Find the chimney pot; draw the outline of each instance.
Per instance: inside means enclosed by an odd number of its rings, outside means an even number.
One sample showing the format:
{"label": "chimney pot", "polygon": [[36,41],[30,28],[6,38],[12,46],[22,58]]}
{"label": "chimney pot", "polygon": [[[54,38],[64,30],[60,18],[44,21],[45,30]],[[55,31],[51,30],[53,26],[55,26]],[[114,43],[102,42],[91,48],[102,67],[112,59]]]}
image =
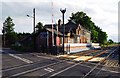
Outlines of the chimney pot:
{"label": "chimney pot", "polygon": [[58,21],[58,26],[61,26],[62,24],[62,22],[60,18]]}

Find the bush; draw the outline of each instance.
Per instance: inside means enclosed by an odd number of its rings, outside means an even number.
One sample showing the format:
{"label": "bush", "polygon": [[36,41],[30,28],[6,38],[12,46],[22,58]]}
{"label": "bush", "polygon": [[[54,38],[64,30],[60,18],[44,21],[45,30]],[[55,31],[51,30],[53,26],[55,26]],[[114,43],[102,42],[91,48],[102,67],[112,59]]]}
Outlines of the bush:
{"label": "bush", "polygon": [[16,45],[12,45],[11,48],[12,49],[19,51],[21,48],[21,46]]}

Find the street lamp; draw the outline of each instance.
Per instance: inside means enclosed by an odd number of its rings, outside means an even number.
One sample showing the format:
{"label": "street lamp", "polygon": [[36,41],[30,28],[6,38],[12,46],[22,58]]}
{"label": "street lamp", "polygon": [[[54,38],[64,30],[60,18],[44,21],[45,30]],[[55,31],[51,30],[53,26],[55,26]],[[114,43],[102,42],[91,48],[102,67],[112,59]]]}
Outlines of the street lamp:
{"label": "street lamp", "polygon": [[120,49],[120,45],[118,48],[118,50],[119,60],[118,64],[120,64],[120,51],[119,53]]}
{"label": "street lamp", "polygon": [[63,54],[64,52],[64,44],[65,32],[65,28],[64,19],[64,15],[66,11],[66,7],[65,9],[60,9],[61,13],[62,11],[63,19]]}
{"label": "street lamp", "polygon": [[3,35],[2,39],[3,43],[2,45],[4,48],[5,44],[5,28],[3,24],[3,30],[2,31]]}
{"label": "street lamp", "polygon": [[32,17],[33,19],[33,33],[35,33],[35,7],[33,10],[33,16],[27,15],[28,17]]}
{"label": "street lamp", "polygon": [[34,44],[33,42],[34,46],[34,52],[36,50],[35,39],[35,7],[33,10],[33,16],[27,15],[28,17],[32,17],[33,19],[33,34],[34,38],[33,36]]}

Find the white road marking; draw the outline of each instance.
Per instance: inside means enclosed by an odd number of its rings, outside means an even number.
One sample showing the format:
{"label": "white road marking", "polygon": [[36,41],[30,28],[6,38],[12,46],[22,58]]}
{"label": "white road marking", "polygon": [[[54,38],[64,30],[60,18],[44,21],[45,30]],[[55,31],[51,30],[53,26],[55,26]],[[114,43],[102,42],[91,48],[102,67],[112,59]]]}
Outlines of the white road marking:
{"label": "white road marking", "polygon": [[0,52],[4,51],[0,49]]}
{"label": "white road marking", "polygon": [[[107,70],[103,68],[100,70],[111,72],[116,73],[120,73],[120,72],[117,71]],[[91,66],[86,66],[88,65],[79,64],[82,66],[86,67],[91,68]],[[97,68],[95,69],[99,69],[101,68]]]}
{"label": "white road marking", "polygon": [[23,58],[22,58],[18,56],[12,54],[8,54],[11,56],[15,58],[25,62],[28,63],[32,63],[34,62],[27,59]]}
{"label": "white road marking", "polygon": [[53,69],[48,67],[47,69],[53,71],[55,70]]}
{"label": "white road marking", "polygon": [[20,68],[27,66],[33,65],[35,63],[30,63],[32,64],[23,65],[18,67],[10,68],[3,70],[1,71],[7,71],[15,69]]}
{"label": "white road marking", "polygon": [[49,57],[42,56],[36,55],[34,56],[39,57],[47,59],[53,59],[55,58]]}
{"label": "white road marking", "polygon": [[111,70],[107,70],[103,68],[100,70],[111,72],[116,73],[120,73],[120,72]]}
{"label": "white road marking", "polygon": [[11,56],[24,62],[29,63],[33,63],[33,61],[23,58],[20,57],[10,53],[5,51],[1,51],[5,53],[6,53]]}
{"label": "white road marking", "polygon": [[55,70],[53,69],[52,69],[48,67],[48,68],[43,69],[49,72],[53,72]]}
{"label": "white road marking", "polygon": [[[85,78],[98,67],[101,63],[102,62],[105,60],[101,61],[97,64],[96,63],[96,67],[95,65],[87,74],[86,72],[86,76],[85,74],[83,78]],[[118,49],[116,49],[112,51],[105,59],[106,59],[116,50]],[[101,71],[101,70],[100,69],[100,71]]]}
{"label": "white road marking", "polygon": [[[61,73],[74,67],[80,64],[81,63],[83,63],[81,62],[79,63],[77,63],[65,69],[58,72],[51,75],[49,76],[51,77],[55,76]],[[88,56],[87,59],[84,60],[87,60],[90,58]]]}
{"label": "white road marking", "polygon": [[76,63],[78,64],[75,64],[65,69],[53,74],[49,77],[51,77],[55,76],[63,72],[76,66],[81,63]]}
{"label": "white road marking", "polygon": [[19,73],[12,75],[11,76],[11,77],[16,76],[22,75],[23,74],[35,71],[39,69],[41,69],[45,67],[57,64],[58,63],[62,63],[60,62],[62,61],[50,64],[40,67],[33,69],[29,70]]}

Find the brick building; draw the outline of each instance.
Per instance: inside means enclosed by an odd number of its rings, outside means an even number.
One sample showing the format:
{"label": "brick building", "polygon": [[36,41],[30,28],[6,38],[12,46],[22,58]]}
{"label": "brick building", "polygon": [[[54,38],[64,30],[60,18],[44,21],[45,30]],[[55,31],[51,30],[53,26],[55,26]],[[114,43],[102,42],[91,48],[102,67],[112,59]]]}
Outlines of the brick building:
{"label": "brick building", "polygon": [[[69,22],[65,24],[65,42],[63,43],[69,43],[67,42],[72,43],[90,43],[91,32],[89,31],[79,24],[75,24],[74,22],[70,21]],[[58,22],[58,24],[54,24],[53,26],[55,31],[56,29],[56,32],[58,28],[58,32],[59,32],[63,34],[63,27],[60,19]],[[46,28],[52,29],[52,24],[47,24],[43,27]],[[62,43],[62,38],[61,40],[61,45]]]}
{"label": "brick building", "polygon": [[[52,24],[47,24],[45,25],[43,30],[39,34],[37,37],[37,41],[36,42],[38,50],[42,48],[40,47],[45,48],[49,48],[50,50],[50,47],[58,46],[58,47],[62,46],[63,42],[63,28],[62,21],[60,20],[58,20],[58,24],[53,24],[54,38],[53,40],[52,37]],[[65,24],[65,38],[64,42],[65,46],[65,50],[67,49],[66,44],[85,44],[83,43],[87,44],[90,43],[91,39],[90,41],[91,37],[91,32],[89,31],[79,24],[77,24],[71,21],[67,21],[69,22]],[[74,47],[69,47],[72,48],[77,46],[72,46]]]}

